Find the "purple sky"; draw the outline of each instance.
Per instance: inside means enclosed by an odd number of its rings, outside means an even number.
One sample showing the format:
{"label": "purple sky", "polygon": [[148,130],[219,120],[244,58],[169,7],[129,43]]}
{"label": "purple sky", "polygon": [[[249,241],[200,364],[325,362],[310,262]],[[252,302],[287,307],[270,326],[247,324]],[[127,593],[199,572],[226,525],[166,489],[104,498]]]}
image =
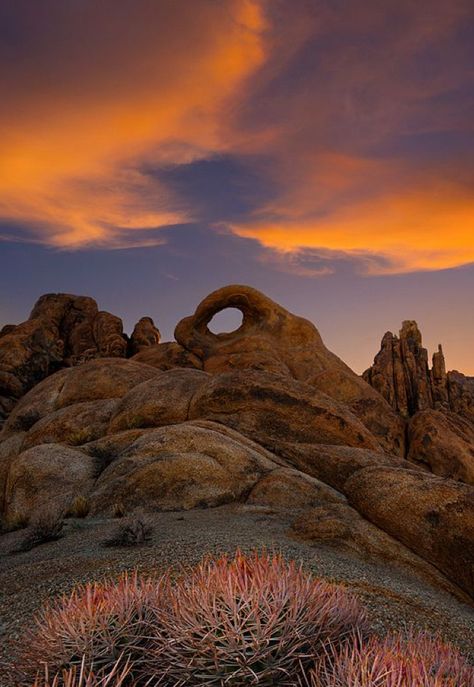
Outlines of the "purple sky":
{"label": "purple sky", "polygon": [[62,291],[95,296],[100,306],[123,317],[128,332],[140,315],[150,314],[168,339],[178,319],[189,314],[208,292],[227,283],[246,283],[260,289],[292,311],[315,321],[327,345],[359,373],[370,364],[385,330],[397,331],[403,319],[417,319],[430,352],[442,341],[449,366],[474,375],[474,245],[473,140],[474,11],[465,0],[418,2],[409,0],[145,0],[18,0],[0,5],[0,324],[23,321],[41,292]]}

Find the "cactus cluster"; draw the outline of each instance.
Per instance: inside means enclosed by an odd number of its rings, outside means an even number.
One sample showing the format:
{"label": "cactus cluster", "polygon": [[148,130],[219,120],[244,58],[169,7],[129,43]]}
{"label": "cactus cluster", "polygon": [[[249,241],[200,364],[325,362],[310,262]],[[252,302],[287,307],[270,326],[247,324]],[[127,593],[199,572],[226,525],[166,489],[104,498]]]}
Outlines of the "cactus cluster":
{"label": "cactus cluster", "polygon": [[194,568],[168,572],[156,579],[125,575],[117,582],[87,584],[44,609],[38,616],[24,643],[22,684],[35,687],[189,687],[222,687],[395,687],[474,687],[474,668],[451,646],[422,634],[407,637],[392,636],[382,639],[370,636],[365,611],[343,587],[315,579],[294,562],[286,562],[279,554],[257,553],[246,555],[239,552],[233,557],[207,558]]}

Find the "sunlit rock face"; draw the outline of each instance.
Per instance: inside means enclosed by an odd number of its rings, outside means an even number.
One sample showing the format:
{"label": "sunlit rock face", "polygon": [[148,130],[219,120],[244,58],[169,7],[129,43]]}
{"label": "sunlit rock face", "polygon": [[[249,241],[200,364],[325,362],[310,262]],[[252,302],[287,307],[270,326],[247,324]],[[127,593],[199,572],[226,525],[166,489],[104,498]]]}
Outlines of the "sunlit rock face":
{"label": "sunlit rock face", "polygon": [[[20,513],[31,516],[49,504],[66,511],[78,495],[89,501],[91,515],[110,515],[117,509],[185,510],[234,503],[292,513],[294,536],[357,552],[371,560],[388,559],[430,580],[474,597],[474,489],[469,484],[472,474],[469,458],[473,440],[470,421],[440,405],[438,410],[422,409],[409,420],[382,394],[357,375],[325,347],[316,328],[250,287],[228,286],[213,293],[200,304],[194,314],[178,323],[175,342],[160,343],[156,326],[147,318],[136,326],[133,350],[140,349],[128,360],[129,341],[120,355],[90,359],[50,374],[19,399],[11,411],[0,436],[0,509],[6,519]],[[213,335],[208,326],[214,314],[228,307],[238,308],[243,314],[242,324],[235,332]],[[109,332],[111,341],[116,341],[116,327],[89,329],[83,325],[80,341],[90,345],[94,331]],[[54,300],[54,334],[61,330],[62,306]],[[70,342],[57,355],[63,361],[72,355]],[[422,344],[410,324],[415,350]],[[93,306],[86,300],[83,312],[94,314]],[[438,361],[437,378],[442,379],[443,365]],[[17,327],[3,336],[20,336]],[[423,398],[434,398],[432,385]]]}

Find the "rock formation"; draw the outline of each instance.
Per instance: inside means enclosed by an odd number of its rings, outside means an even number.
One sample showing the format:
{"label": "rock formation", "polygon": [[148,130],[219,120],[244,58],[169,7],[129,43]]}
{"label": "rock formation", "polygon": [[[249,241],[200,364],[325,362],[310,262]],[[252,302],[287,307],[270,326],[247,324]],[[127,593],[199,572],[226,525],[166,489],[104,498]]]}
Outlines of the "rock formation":
{"label": "rock formation", "polygon": [[380,352],[375,356],[373,365],[363,373],[364,380],[380,393],[396,411],[406,418],[413,416],[416,412],[431,409],[452,411],[474,421],[474,378],[467,377],[456,371],[447,372],[441,344],[432,357],[432,369],[428,363],[428,352],[422,345],[422,336],[415,321],[404,321],[398,337],[390,332],[386,333],[382,339]]}
{"label": "rock formation", "polygon": [[[124,359],[119,340],[121,330],[113,316],[100,318],[87,298],[64,312],[60,299],[52,300],[47,327],[42,314],[2,336],[30,337],[25,361],[29,376],[38,363],[37,379],[47,376],[16,402],[0,435],[0,511],[7,520],[18,514],[32,516],[48,503],[66,511],[78,495],[88,499],[91,515],[112,515],[118,504],[126,512],[138,506],[155,510],[181,510],[237,503],[292,512],[294,535],[329,546],[349,548],[372,560],[386,559],[474,599],[474,494],[471,465],[474,436],[470,420],[441,405],[434,411],[432,404],[442,402],[444,367],[440,354],[430,372],[415,323],[407,323],[397,347],[388,336],[371,381],[377,379],[381,393],[359,377],[325,347],[316,328],[249,287],[230,286],[213,293],[199,305],[194,315],[181,321],[176,328],[176,342],[152,344],[157,331],[149,320],[136,327],[135,346],[151,341],[131,359]],[[243,312],[243,324],[233,333],[212,335],[207,326],[214,314],[225,307],[237,307]],[[94,352],[82,365],[65,367],[64,360]],[[461,382],[456,397],[461,407],[470,408]],[[33,349],[33,330],[50,336]],[[23,384],[18,364],[9,374]],[[395,403],[404,397],[405,403],[403,417]],[[404,381],[405,397],[394,380]]]}
{"label": "rock formation", "polygon": [[[104,311],[99,311],[96,301],[92,298],[65,294],[45,294],[37,301],[28,320],[20,325],[6,325],[0,332],[0,427],[19,398],[35,384],[60,368],[72,366],[97,357],[127,357],[128,337],[124,334],[121,318]],[[159,341],[159,334],[150,318],[142,318],[136,326],[130,342],[131,355]]]}
{"label": "rock formation", "polygon": [[155,326],[151,317],[142,317],[135,326],[130,338],[129,347],[130,355],[138,354],[139,352],[159,343],[161,336],[159,331]]}
{"label": "rock formation", "polygon": [[[256,290],[245,286],[229,286],[212,293],[201,302],[193,316],[184,319],[176,326],[175,335],[178,344],[201,360],[203,369],[211,374],[237,369],[261,370],[299,380],[338,401],[347,404],[351,410],[376,437],[384,449],[400,454],[404,453],[404,427],[399,417],[378,394],[335,355],[326,348],[316,327],[305,319],[295,316]],[[242,325],[234,332],[214,335],[207,327],[213,316],[226,308],[235,308],[241,311],[243,316]]]}
{"label": "rock formation", "polygon": [[389,332],[384,335],[379,353],[375,357],[373,365],[363,374],[364,380],[374,387],[407,422],[406,458],[427,468],[437,475],[448,477],[474,485],[474,379],[455,371],[447,372],[441,344],[433,355],[431,370],[428,363],[428,352],[422,345],[422,336],[415,321],[404,321],[398,337]]}

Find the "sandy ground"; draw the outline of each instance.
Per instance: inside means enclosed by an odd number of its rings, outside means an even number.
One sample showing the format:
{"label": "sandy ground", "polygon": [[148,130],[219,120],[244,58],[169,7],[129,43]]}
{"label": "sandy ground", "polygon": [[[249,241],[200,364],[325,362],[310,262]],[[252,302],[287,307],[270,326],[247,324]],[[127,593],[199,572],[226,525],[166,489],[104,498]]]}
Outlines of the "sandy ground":
{"label": "sandy ground", "polygon": [[282,551],[286,557],[300,561],[317,576],[345,584],[357,595],[368,609],[374,631],[381,632],[391,629],[406,629],[411,625],[433,632],[439,632],[474,660],[474,609],[442,591],[438,590],[391,566],[372,563],[328,546],[311,546],[292,537],[288,529],[292,514],[283,515],[244,506],[233,505],[214,509],[161,513],[150,516],[154,529],[152,546],[136,548],[109,548],[102,545],[119,525],[120,520],[83,519],[67,520],[62,540],[41,545],[29,552],[11,554],[22,535],[20,531],[0,537],[0,687],[12,686],[9,666],[16,661],[11,646],[22,634],[37,609],[51,597],[69,590],[79,582],[117,576],[123,571],[136,569],[149,573],[157,572],[169,565],[197,562],[205,553],[233,552],[237,548],[248,550],[265,547]]}

